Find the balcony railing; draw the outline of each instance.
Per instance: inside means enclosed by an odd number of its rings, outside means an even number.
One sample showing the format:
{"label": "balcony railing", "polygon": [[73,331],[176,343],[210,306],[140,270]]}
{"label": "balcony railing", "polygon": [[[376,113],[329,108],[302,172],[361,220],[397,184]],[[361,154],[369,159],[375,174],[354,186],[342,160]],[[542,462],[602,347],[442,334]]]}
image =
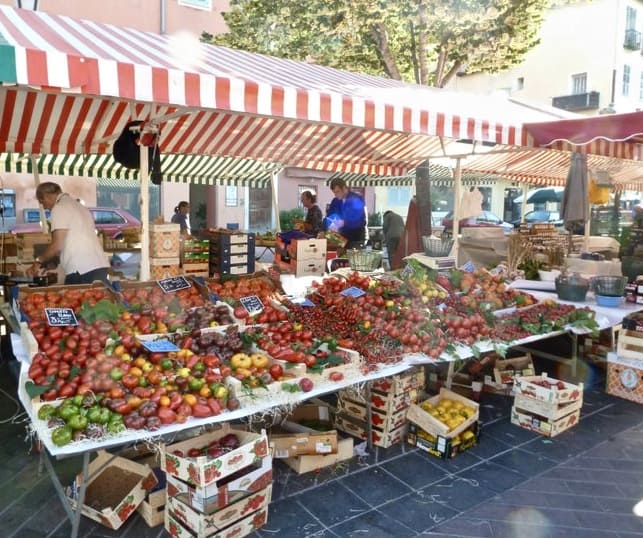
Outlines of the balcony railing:
{"label": "balcony railing", "polygon": [[624,48],[631,50],[638,50],[641,46],[641,32],[631,29],[625,30],[624,43]]}
{"label": "balcony railing", "polygon": [[552,106],[566,110],[574,111],[575,110],[580,110],[599,109],[599,101],[600,93],[594,91],[592,92],[562,96],[552,98]]}

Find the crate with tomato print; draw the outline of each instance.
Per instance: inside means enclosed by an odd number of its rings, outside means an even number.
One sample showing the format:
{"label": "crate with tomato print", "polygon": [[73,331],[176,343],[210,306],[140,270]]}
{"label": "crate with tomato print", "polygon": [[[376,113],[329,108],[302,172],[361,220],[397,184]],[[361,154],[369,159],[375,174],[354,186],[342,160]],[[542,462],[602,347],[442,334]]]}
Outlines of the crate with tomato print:
{"label": "crate with tomato print", "polygon": [[195,535],[194,531],[185,526],[182,522],[175,518],[167,510],[165,513],[165,528],[172,538],[207,538],[211,537],[222,538],[242,538],[251,534],[266,524],[269,510],[265,507],[234,523],[222,531],[214,529],[209,529],[204,533]]}
{"label": "crate with tomato print", "polygon": [[[219,536],[223,537],[232,536],[244,536],[250,532],[243,534],[233,534],[233,530],[249,519],[252,524],[252,528],[245,524],[241,527],[251,530],[255,530],[259,527],[256,524],[262,521],[261,525],[265,522],[265,518],[253,518],[256,514],[265,511],[271,499],[272,485],[268,485],[267,487],[228,506],[211,514],[205,514],[182,502],[177,497],[168,497],[166,509],[167,516],[198,537]],[[165,528],[172,534],[170,528]]]}
{"label": "crate with tomato print", "polygon": [[241,430],[231,429],[229,424],[224,423],[220,429],[183,441],[170,445],[163,445],[161,449],[161,467],[165,472],[182,480],[201,487],[212,483],[256,462],[269,454],[267,437],[265,431],[258,433],[249,432]]}
{"label": "crate with tomato print", "polygon": [[265,488],[272,483],[272,457],[268,455],[255,463],[239,470],[206,486],[199,487],[169,475],[167,479],[167,493],[168,497],[174,498],[188,505],[195,510],[207,514],[211,514],[225,508],[229,505],[236,502]]}
{"label": "crate with tomato print", "polygon": [[[151,468],[120,457],[115,457],[104,451],[98,451],[98,456],[89,465],[89,479],[86,484],[85,498],[82,507],[82,514],[114,530],[119,529],[144,500],[148,492],[154,488],[158,481]],[[77,476],[72,485],[68,487],[66,493],[72,508],[76,509],[78,495],[83,479],[82,473]]]}

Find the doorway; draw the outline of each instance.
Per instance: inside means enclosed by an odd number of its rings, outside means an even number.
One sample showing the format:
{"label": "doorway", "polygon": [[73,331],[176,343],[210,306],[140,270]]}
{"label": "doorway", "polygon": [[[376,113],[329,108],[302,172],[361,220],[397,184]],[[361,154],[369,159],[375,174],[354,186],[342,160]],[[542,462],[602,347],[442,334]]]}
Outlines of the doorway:
{"label": "doorway", "polygon": [[248,197],[248,226],[249,230],[259,232],[270,230],[272,227],[272,190],[270,186],[263,188],[259,188],[253,187],[249,188]]}

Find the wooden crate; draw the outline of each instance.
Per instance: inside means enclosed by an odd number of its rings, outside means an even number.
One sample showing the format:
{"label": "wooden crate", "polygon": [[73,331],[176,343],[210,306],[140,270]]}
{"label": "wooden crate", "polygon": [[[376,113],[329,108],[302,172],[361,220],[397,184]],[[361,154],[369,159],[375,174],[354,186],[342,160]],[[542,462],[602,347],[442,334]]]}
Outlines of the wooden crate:
{"label": "wooden crate", "polygon": [[209,262],[200,262],[195,263],[187,262],[183,262],[182,267],[182,273],[187,276],[198,276],[206,278],[209,276]]}
{"label": "wooden crate", "polygon": [[176,224],[154,224],[150,226],[150,256],[158,258],[172,258],[180,256],[180,225]]}
{"label": "wooden crate", "polygon": [[175,258],[150,258],[150,279],[158,280],[180,275],[179,258]]}
{"label": "wooden crate", "polygon": [[617,351],[617,355],[622,358],[643,361],[643,332],[628,329],[624,329],[619,332]]}
{"label": "wooden crate", "polygon": [[556,420],[551,420],[518,408],[514,406],[511,411],[511,422],[521,427],[548,437],[554,437],[578,423],[580,416],[580,409]]}

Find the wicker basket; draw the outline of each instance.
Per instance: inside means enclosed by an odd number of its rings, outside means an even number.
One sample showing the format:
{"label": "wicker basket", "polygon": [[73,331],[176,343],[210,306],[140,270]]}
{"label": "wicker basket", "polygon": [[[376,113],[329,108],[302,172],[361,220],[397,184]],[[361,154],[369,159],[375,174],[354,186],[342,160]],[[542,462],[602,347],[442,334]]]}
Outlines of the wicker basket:
{"label": "wicker basket", "polygon": [[351,249],[346,252],[346,257],[348,258],[351,268],[358,271],[374,271],[380,267],[382,259],[382,254],[380,251]]}
{"label": "wicker basket", "polygon": [[453,239],[446,239],[434,238],[427,236],[422,236],[424,252],[427,256],[436,257],[444,257],[450,254],[454,241]]}

